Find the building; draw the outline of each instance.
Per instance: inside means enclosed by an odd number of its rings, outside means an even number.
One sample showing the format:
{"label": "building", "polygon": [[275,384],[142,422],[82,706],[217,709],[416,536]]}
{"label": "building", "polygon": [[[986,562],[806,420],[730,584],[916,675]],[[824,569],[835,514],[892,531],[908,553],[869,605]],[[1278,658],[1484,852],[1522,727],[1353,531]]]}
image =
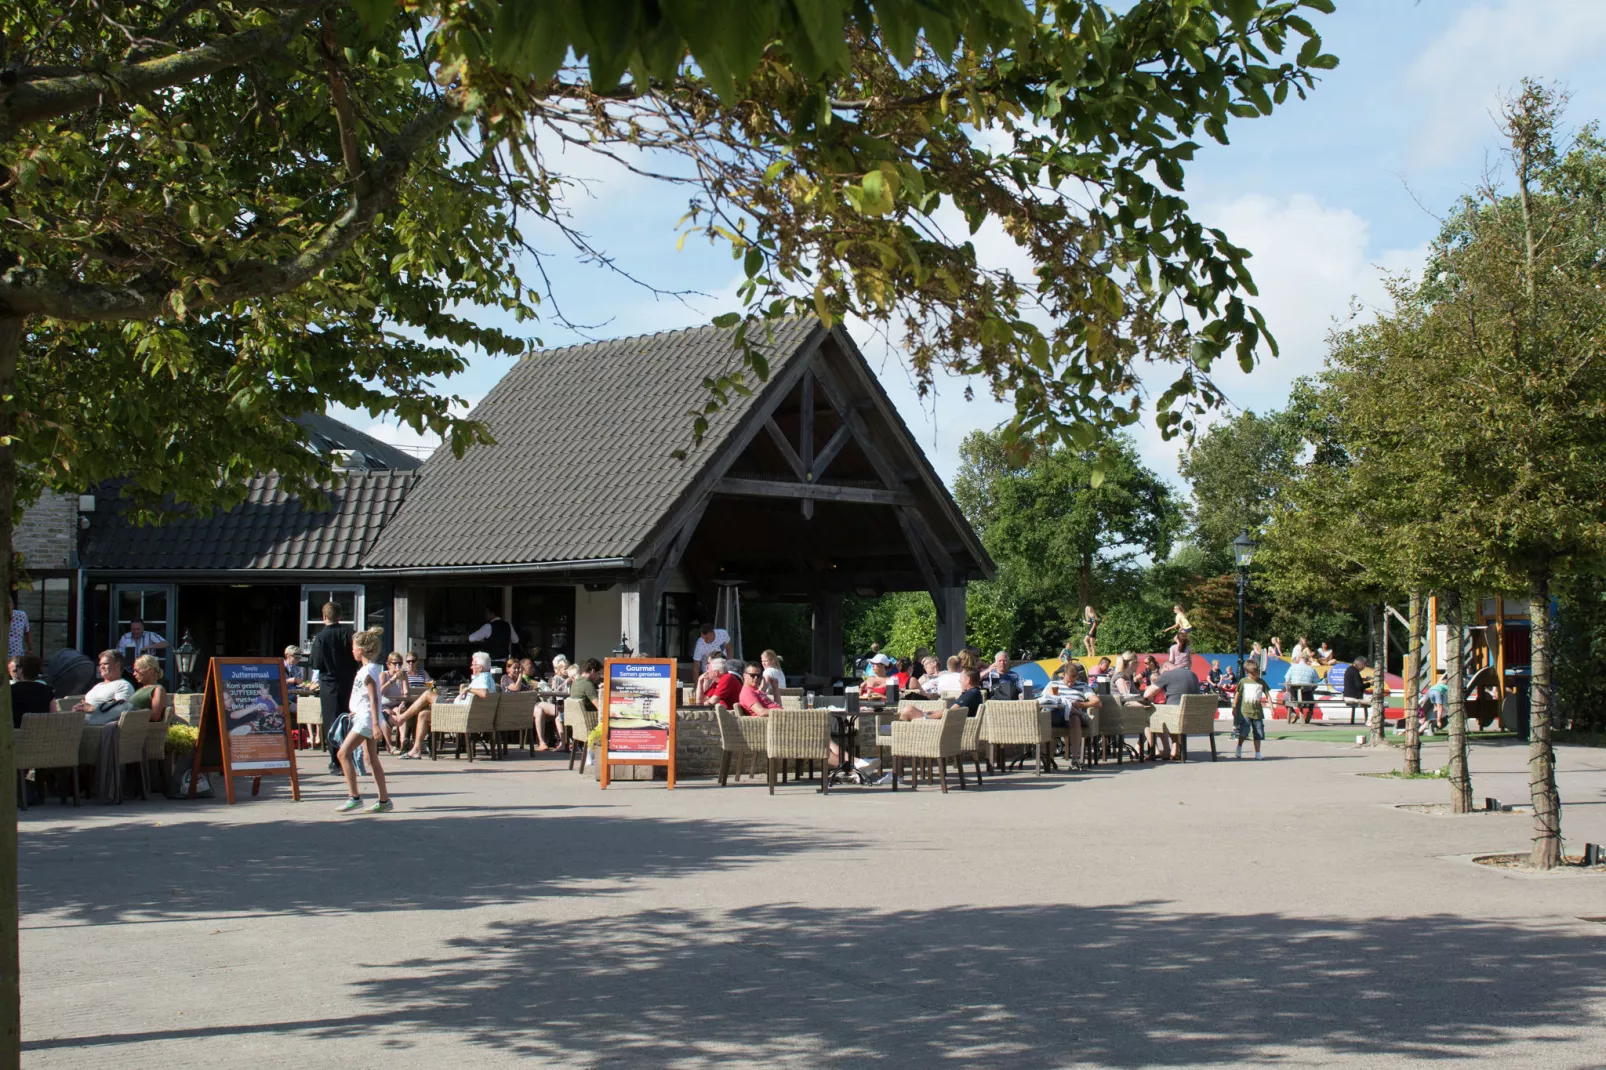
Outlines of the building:
{"label": "building", "polygon": [[[415,470],[409,457],[351,442],[357,433],[327,420],[318,431],[331,450],[351,450],[354,461],[330,489],[329,508],[319,511],[280,492],[272,475],[258,477],[245,504],[218,517],[182,519],[155,529],[134,529],[97,501],[79,541],[76,582],[87,648],[109,640],[137,612],[175,639],[188,628],[205,652],[263,656],[316,633],[320,605],[333,599],[349,620],[384,625],[397,646],[422,652],[434,673],[465,669],[487,607],[501,614],[540,655],[605,656],[622,642],[640,655],[689,655],[693,617],[712,612],[723,588],[743,600],[802,602],[813,608],[812,673],[828,678],[842,671],[841,608],[845,594],[926,588],[937,603],[940,650],[963,645],[965,584],[992,574],[992,563],[845,331],[797,319],[779,326],[766,352],[770,376],[748,390],[729,381],[738,359],[726,331],[701,328],[551,350],[520,360],[472,412],[496,440],[459,458],[442,448]],[[711,383],[722,383],[727,399],[700,442],[692,441],[693,414],[705,411]]]}

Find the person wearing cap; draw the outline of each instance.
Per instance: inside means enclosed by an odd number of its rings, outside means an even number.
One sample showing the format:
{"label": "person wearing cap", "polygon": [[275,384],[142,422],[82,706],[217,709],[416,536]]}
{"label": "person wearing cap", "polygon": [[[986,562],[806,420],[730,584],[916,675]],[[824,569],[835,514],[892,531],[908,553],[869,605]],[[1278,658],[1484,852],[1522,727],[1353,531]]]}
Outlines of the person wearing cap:
{"label": "person wearing cap", "polygon": [[860,684],[859,693],[861,698],[876,697],[884,697],[887,686],[891,683],[890,670],[895,661],[888,656],[878,652],[870,660],[871,675]]}

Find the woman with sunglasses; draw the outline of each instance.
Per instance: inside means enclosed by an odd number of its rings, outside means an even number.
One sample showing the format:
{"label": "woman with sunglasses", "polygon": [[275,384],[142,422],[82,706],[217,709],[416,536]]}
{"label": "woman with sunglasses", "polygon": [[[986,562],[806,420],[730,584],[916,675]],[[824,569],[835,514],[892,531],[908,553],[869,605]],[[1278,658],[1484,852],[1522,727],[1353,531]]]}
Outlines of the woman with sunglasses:
{"label": "woman with sunglasses", "polygon": [[[408,679],[401,652],[392,651],[387,657],[380,681],[380,704],[383,711],[388,714],[398,710],[404,706],[408,684]],[[381,717],[375,723],[387,748],[393,751],[398,749],[392,737],[392,733],[387,718]]]}

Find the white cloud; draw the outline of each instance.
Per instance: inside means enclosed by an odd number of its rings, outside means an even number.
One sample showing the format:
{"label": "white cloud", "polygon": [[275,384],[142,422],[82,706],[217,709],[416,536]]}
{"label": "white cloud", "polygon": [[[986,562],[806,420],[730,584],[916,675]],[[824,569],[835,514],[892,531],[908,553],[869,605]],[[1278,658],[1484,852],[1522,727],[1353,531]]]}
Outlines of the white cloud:
{"label": "white cloud", "polygon": [[1596,0],[1500,0],[1461,7],[1447,29],[1429,42],[1406,71],[1404,84],[1410,101],[1423,116],[1410,153],[1419,166],[1439,166],[1454,163],[1462,152],[1491,140],[1501,97],[1513,90],[1523,76],[1560,77],[1577,63],[1594,64],[1606,43],[1606,4]]}

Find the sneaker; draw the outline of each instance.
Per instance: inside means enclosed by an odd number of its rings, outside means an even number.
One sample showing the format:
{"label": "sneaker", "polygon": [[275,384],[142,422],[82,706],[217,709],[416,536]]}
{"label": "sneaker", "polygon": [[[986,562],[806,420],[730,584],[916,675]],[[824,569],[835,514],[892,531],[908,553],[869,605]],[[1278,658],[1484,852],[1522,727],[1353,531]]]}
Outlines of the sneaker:
{"label": "sneaker", "polygon": [[873,786],[890,786],[894,781],[894,774],[889,771],[873,782]]}
{"label": "sneaker", "polygon": [[328,772],[332,775],[343,775],[343,768],[336,762],[331,762],[328,768]]}
{"label": "sneaker", "polygon": [[360,798],[351,797],[343,804],[337,808],[337,813],[347,813],[357,810],[363,806]]}
{"label": "sneaker", "polygon": [[1260,752],[1256,752],[1254,756],[1254,760],[1262,760],[1262,755]]}
{"label": "sneaker", "polygon": [[880,768],[880,758],[856,758],[853,763],[855,770],[864,773],[874,772]]}
{"label": "sneaker", "polygon": [[367,812],[372,813],[388,813],[394,810],[394,802],[388,799],[387,800],[377,801],[367,808]]}
{"label": "sneaker", "polygon": [[1237,746],[1235,754],[1235,758],[1242,759],[1243,755],[1243,749],[1241,744]]}

